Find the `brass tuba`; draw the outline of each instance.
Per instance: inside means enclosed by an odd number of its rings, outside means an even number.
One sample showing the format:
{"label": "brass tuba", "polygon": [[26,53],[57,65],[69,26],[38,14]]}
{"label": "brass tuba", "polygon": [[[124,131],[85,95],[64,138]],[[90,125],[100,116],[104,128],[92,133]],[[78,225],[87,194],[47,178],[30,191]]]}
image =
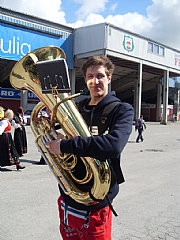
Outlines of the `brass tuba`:
{"label": "brass tuba", "polygon": [[[57,139],[58,133],[54,127],[54,119],[58,122],[63,132],[64,138],[70,139],[73,137],[80,136],[85,137],[92,136],[84,120],[79,112],[73,99],[78,94],[72,95],[68,93],[59,93],[55,92],[44,94],[42,94],[42,89],[36,64],[39,61],[52,60],[66,57],[64,51],[60,48],[52,46],[38,48],[24,56],[13,68],[10,75],[10,82],[13,87],[20,90],[31,90],[40,100],[33,110],[31,117],[30,124],[31,128],[36,140],[36,144],[38,147],[40,152],[57,179],[65,194],[69,195],[74,200],[85,205],[91,205],[95,204],[100,200],[104,199],[109,190],[111,175],[110,168],[107,162],[103,162],[90,157],[80,157],[70,154],[56,155],[49,151],[45,142]],[[52,113],[51,120],[43,117],[38,117],[39,112],[45,107],[48,107]],[[86,173],[82,176],[75,176],[74,171],[76,167],[80,162]],[[87,191],[82,190],[82,185],[87,186]]]}

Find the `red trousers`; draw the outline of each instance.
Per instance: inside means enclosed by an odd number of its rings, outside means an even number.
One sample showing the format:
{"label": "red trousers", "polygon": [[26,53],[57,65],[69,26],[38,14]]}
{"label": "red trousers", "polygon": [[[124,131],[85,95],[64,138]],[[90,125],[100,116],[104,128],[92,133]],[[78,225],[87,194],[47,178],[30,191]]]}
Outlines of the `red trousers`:
{"label": "red trousers", "polygon": [[99,210],[92,210],[87,216],[87,211],[82,210],[78,210],[66,205],[64,202],[62,197],[60,196],[58,199],[58,205],[60,221],[60,233],[62,236],[63,240],[112,240],[111,236],[112,220],[112,212],[109,207],[109,206],[103,208]]}

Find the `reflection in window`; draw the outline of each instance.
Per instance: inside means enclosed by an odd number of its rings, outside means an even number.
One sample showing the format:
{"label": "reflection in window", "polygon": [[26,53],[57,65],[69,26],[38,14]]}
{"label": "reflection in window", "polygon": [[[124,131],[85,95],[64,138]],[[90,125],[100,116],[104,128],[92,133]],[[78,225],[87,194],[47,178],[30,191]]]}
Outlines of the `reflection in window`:
{"label": "reflection in window", "polygon": [[148,50],[149,52],[153,52],[153,43],[148,42]]}
{"label": "reflection in window", "polygon": [[161,46],[160,46],[157,44],[153,44],[152,42],[148,42],[148,52],[152,53],[162,56],[166,55],[165,54],[165,48]]}
{"label": "reflection in window", "polygon": [[159,54],[159,46],[155,44],[154,45],[154,52],[155,54]]}
{"label": "reflection in window", "polygon": [[159,51],[159,55],[164,56],[164,48],[160,46]]}

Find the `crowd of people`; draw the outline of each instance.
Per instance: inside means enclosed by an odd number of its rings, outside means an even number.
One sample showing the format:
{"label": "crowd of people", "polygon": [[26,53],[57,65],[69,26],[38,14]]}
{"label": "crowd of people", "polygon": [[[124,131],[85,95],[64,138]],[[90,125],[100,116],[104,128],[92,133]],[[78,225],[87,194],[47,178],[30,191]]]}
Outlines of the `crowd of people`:
{"label": "crowd of people", "polygon": [[[0,168],[15,165],[17,170],[24,169],[25,167],[20,164],[20,159],[23,155],[23,154],[27,153],[27,142],[26,131],[24,126],[25,122],[24,112],[22,107],[19,107],[16,114],[10,109],[5,110],[1,105],[0,107]],[[14,127],[14,136],[12,136],[12,127]]]}

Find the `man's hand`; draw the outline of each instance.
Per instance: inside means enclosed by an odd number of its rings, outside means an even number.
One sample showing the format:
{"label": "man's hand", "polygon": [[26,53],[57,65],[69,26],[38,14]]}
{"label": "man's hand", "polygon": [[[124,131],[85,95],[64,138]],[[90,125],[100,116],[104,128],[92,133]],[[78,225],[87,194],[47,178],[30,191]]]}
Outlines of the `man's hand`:
{"label": "man's hand", "polygon": [[60,143],[62,139],[61,136],[57,136],[59,137],[55,140],[50,142],[46,142],[46,146],[50,151],[56,155],[62,154],[60,148]]}

